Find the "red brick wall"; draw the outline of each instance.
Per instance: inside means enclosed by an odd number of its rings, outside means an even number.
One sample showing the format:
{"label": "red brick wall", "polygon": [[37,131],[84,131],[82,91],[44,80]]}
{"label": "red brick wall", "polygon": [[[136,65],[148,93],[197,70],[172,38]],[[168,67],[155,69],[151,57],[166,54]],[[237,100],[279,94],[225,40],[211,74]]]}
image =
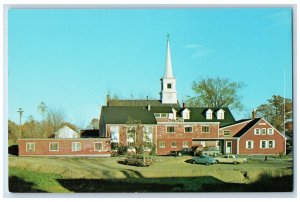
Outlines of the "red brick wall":
{"label": "red brick wall", "polygon": [[[205,125],[209,125],[210,127],[210,132],[208,133],[203,133],[202,130],[202,125],[200,124],[193,125],[193,131],[189,133],[185,133],[184,130],[184,126],[188,125],[190,124],[179,124],[175,125],[175,132],[173,133],[167,133],[167,126],[171,126],[171,124],[161,124],[157,125],[157,154],[160,155],[166,155],[170,153],[170,151],[179,151],[183,149],[183,142],[187,140],[189,149],[192,145],[192,139],[195,138],[217,138],[218,136],[218,124],[202,124]],[[166,142],[165,143],[165,148],[160,148],[158,143],[162,141]],[[178,147],[171,147],[171,143],[176,140],[177,146]]]}
{"label": "red brick wall", "polygon": [[250,121],[246,121],[242,123],[231,125],[233,126],[229,126],[225,128],[222,128],[218,131],[220,131],[219,134],[220,137],[224,137],[223,132],[227,130],[231,131],[230,132],[230,136],[224,136],[227,137],[232,137],[236,134],[252,120],[248,120]]}
{"label": "red brick wall", "polygon": [[[268,129],[269,128],[273,128],[271,125],[262,119],[260,121],[241,137],[239,141],[239,154],[278,154],[282,153],[285,154],[286,142],[285,138],[274,128],[274,134],[272,135],[267,135],[269,134],[263,135],[254,135],[254,129],[256,128],[260,128],[260,129],[264,128]],[[260,140],[275,140],[275,148],[260,148]],[[254,141],[254,148],[252,149],[247,149],[246,146],[246,140],[250,140]]]}
{"label": "red brick wall", "polygon": [[[19,150],[19,155],[22,156],[36,156],[40,155],[45,156],[61,156],[65,155],[72,156],[84,156],[88,155],[92,156],[94,155],[96,156],[101,155],[106,156],[110,156],[110,140],[106,138],[89,138],[67,139],[59,139],[49,138],[47,139],[20,139],[18,140]],[[49,143],[52,142],[57,142],[59,145],[59,150],[57,151],[49,151]],[[81,151],[72,151],[72,142],[81,142]],[[95,151],[94,148],[94,143],[97,142],[102,142],[103,144],[103,151]],[[26,142],[35,143],[35,151],[26,151]]]}

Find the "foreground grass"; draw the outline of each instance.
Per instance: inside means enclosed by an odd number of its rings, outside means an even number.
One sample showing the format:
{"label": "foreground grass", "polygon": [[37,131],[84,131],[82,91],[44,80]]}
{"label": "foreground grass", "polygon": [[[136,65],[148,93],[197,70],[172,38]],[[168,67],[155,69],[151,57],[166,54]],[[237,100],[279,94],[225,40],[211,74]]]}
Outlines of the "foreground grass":
{"label": "foreground grass", "polygon": [[[174,192],[178,191],[189,192],[212,191],[242,191],[253,190],[250,186],[260,187],[254,183],[258,181],[263,173],[268,173],[268,177],[259,184],[270,183],[272,179],[276,177],[281,179],[287,176],[292,176],[292,162],[289,158],[272,160],[265,162],[259,161],[251,161],[245,164],[235,165],[220,164],[211,166],[201,165],[194,165],[185,162],[191,157],[155,157],[155,163],[149,167],[139,167],[123,165],[122,163],[123,157],[101,158],[57,158],[35,157],[9,157],[9,163],[10,189],[13,192]],[[285,185],[292,185],[292,177],[285,179]],[[281,187],[278,187],[273,191],[287,191]],[[271,188],[270,184],[266,185]]]}

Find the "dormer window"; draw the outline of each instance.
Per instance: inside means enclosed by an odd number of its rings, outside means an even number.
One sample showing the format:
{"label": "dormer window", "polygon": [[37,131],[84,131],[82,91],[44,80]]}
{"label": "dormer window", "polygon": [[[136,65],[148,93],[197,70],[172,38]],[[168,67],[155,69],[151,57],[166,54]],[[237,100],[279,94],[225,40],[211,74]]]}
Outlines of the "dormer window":
{"label": "dormer window", "polygon": [[210,109],[209,108],[206,112],[206,119],[212,119],[213,111]]}
{"label": "dormer window", "polygon": [[182,112],[182,118],[185,119],[190,119],[190,110],[186,108],[186,110],[185,108]]}
{"label": "dormer window", "polygon": [[226,112],[222,109],[221,109],[217,111],[217,119],[224,119],[224,112]]}

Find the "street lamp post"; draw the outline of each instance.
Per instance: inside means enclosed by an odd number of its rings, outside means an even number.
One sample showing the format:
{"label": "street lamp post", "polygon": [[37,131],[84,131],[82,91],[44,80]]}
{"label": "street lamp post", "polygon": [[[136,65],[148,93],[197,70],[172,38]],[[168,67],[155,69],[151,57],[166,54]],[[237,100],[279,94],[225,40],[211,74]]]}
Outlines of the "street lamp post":
{"label": "street lamp post", "polygon": [[18,108],[20,109],[17,111],[19,113],[20,123],[19,121],[20,131],[20,136],[22,136],[22,127],[21,123],[22,115],[24,111],[23,112],[22,108]]}

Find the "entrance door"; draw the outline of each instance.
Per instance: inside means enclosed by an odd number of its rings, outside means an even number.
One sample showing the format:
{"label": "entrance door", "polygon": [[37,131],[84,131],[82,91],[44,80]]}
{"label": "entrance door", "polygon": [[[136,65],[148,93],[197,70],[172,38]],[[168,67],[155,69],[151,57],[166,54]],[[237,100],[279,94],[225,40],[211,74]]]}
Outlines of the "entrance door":
{"label": "entrance door", "polygon": [[226,154],[231,153],[232,153],[232,142],[231,141],[227,141],[226,144]]}

